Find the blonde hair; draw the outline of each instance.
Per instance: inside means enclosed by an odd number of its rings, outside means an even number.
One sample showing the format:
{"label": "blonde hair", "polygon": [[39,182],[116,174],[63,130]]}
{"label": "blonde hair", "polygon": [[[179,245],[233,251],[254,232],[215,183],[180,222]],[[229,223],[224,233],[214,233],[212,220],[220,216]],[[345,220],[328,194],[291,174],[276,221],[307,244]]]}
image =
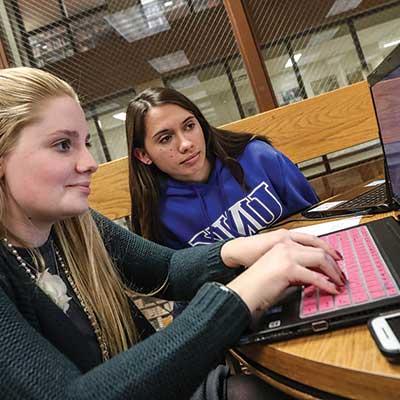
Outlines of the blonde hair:
{"label": "blonde hair", "polygon": [[[92,309],[100,327],[102,336],[108,346],[111,357],[127,349],[138,340],[137,331],[134,324],[127,295],[129,291],[124,285],[110,258],[98,229],[90,213],[86,213],[80,216],[66,219],[55,224],[55,232],[71,274],[76,286],[86,305]],[[0,158],[10,152],[17,142],[21,129],[35,121],[44,102],[57,97],[68,96],[79,102],[78,98],[71,86],[62,80],[42,70],[23,67],[0,70]],[[5,224],[6,206],[6,187],[4,179],[0,179],[0,234],[4,237],[13,237],[18,240],[7,228]]]}

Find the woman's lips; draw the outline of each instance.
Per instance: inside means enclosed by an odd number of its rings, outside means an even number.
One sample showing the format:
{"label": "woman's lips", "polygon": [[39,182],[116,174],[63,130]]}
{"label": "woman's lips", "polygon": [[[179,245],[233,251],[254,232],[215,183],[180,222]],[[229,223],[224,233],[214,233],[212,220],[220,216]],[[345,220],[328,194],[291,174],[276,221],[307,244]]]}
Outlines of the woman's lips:
{"label": "woman's lips", "polygon": [[188,165],[194,164],[198,159],[200,155],[200,152],[197,152],[189,157],[183,161],[182,160],[181,164]]}
{"label": "woman's lips", "polygon": [[90,194],[90,183],[86,183],[87,182],[83,183],[79,183],[70,185],[68,185],[68,187],[75,188],[79,190],[84,193],[89,194]]}

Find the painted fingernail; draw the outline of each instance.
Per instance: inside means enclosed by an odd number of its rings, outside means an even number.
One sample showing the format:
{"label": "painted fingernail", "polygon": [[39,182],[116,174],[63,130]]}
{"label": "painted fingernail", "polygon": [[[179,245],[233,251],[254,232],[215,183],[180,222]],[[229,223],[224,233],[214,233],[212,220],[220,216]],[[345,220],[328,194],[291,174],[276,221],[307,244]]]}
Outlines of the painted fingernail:
{"label": "painted fingernail", "polygon": [[336,294],[340,294],[342,290],[341,289],[340,287],[336,285],[335,287],[336,293]]}
{"label": "painted fingernail", "polygon": [[340,260],[343,260],[343,256],[342,255],[339,251],[335,250],[335,252],[337,256]]}
{"label": "painted fingernail", "polygon": [[330,278],[326,279],[336,287],[341,287],[345,285],[344,282],[342,282],[339,284],[335,282],[335,281]]}
{"label": "painted fingernail", "polygon": [[344,272],[342,271],[341,270],[341,275],[343,279],[343,280],[345,283],[349,280],[348,279]]}

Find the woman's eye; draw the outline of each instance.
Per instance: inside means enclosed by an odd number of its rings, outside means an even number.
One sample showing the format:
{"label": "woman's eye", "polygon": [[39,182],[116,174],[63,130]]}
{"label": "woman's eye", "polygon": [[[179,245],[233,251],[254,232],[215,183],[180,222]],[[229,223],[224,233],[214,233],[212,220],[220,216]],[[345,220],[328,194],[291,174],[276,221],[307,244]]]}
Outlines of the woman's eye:
{"label": "woman's eye", "polygon": [[187,124],[186,127],[187,130],[191,130],[195,127],[195,123],[193,122],[191,122]]}
{"label": "woman's eye", "polygon": [[62,152],[66,152],[66,151],[70,150],[71,146],[71,141],[68,139],[66,139],[61,141],[56,144],[57,149]]}
{"label": "woman's eye", "polygon": [[160,138],[160,143],[165,144],[169,142],[171,138],[171,135],[166,135]]}

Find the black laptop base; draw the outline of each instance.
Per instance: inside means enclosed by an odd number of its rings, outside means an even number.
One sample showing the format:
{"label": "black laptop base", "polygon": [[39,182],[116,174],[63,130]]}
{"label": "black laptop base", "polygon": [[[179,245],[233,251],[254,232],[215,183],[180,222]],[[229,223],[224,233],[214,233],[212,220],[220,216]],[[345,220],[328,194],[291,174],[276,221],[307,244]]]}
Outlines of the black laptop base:
{"label": "black laptop base", "polygon": [[[355,216],[384,213],[392,211],[399,209],[398,205],[392,204],[379,204],[381,205],[372,206],[367,208],[351,209],[343,209],[339,207],[328,210],[320,211],[313,211],[309,208],[301,213],[304,218],[309,219],[319,219],[339,217],[344,216],[344,217]],[[315,206],[312,207],[315,208]]]}
{"label": "black laptop base", "polygon": [[343,328],[349,327],[366,323],[370,318],[389,311],[397,309],[400,307],[400,303],[398,298],[393,299],[393,303],[379,308],[379,312],[375,309],[373,310],[369,309],[345,316],[340,316],[333,318],[328,321],[320,319],[308,325],[304,325],[288,327],[282,330],[276,331],[267,330],[254,333],[248,333],[241,337],[238,343],[239,346],[261,342],[266,343],[274,343],[300,337],[324,333]]}

